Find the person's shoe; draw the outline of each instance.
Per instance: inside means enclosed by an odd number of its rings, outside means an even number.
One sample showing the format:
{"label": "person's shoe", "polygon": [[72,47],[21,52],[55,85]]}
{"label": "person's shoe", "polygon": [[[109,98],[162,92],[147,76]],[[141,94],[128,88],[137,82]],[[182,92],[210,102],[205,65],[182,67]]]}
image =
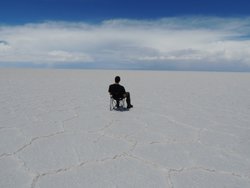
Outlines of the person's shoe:
{"label": "person's shoe", "polygon": [[130,108],[133,108],[133,104],[132,106],[131,104],[127,106],[128,110]]}

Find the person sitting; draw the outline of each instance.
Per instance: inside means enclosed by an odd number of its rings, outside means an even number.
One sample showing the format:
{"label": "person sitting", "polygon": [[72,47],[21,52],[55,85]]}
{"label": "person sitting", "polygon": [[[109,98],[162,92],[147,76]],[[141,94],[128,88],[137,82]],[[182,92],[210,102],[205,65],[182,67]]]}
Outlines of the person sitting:
{"label": "person sitting", "polygon": [[117,107],[119,107],[119,101],[125,98],[126,98],[127,107],[128,109],[133,107],[132,103],[131,105],[130,93],[125,91],[125,88],[121,85],[119,84],[120,80],[120,78],[121,77],[117,76],[115,78],[115,83],[110,85],[109,88],[108,92],[109,92],[112,97],[112,98],[116,100]]}

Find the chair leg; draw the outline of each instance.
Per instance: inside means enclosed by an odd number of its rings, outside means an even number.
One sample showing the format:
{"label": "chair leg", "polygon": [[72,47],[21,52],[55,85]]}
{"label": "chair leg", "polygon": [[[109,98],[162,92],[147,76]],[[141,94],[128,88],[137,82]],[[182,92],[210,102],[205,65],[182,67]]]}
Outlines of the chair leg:
{"label": "chair leg", "polygon": [[113,109],[113,100],[114,99],[110,98],[110,111],[114,110]]}
{"label": "chair leg", "polygon": [[120,107],[125,108],[125,99],[117,100],[116,100],[112,98],[110,98],[110,111],[114,110],[115,109],[119,109]]}
{"label": "chair leg", "polygon": [[115,100],[112,98],[110,98],[110,110],[111,112],[114,108],[116,104]]}
{"label": "chair leg", "polygon": [[116,107],[119,108],[120,106],[120,100],[116,100]]}
{"label": "chair leg", "polygon": [[122,99],[121,102],[122,107],[125,108],[125,99]]}

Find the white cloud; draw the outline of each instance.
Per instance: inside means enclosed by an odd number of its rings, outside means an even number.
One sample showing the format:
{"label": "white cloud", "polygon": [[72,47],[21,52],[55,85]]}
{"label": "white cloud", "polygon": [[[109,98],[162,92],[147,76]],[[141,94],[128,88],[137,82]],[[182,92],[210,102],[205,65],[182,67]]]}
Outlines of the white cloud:
{"label": "white cloud", "polygon": [[56,62],[80,62],[84,61],[91,62],[93,61],[93,59],[87,55],[83,53],[75,52],[59,51],[50,51],[48,54],[47,59],[48,57],[47,61]]}
{"label": "white cloud", "polygon": [[152,68],[166,67],[170,64],[179,68],[189,66],[189,70],[196,66],[209,68],[209,65],[221,67],[222,64],[225,68],[233,66],[246,67],[250,69],[250,39],[249,35],[250,31],[250,18],[227,18],[205,17],[177,17],[175,18],[167,18],[156,20],[108,20],[98,24],[59,22],[48,22],[37,24],[30,24],[15,26],[0,26],[0,42],[0,54],[1,58],[0,63],[14,63],[14,64],[26,62],[32,64],[45,64],[49,66],[64,64],[80,64],[91,63],[98,67],[105,67],[106,66],[119,68],[123,66],[130,68],[142,68],[150,66]]}

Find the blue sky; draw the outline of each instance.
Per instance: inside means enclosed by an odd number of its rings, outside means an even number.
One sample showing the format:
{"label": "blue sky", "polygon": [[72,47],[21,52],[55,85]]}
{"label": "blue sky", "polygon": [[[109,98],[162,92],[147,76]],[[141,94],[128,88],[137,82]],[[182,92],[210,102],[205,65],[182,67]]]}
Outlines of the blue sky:
{"label": "blue sky", "polygon": [[249,15],[250,3],[248,0],[169,0],[96,0],[4,0],[0,2],[0,23],[11,24],[31,22],[38,22],[46,20],[82,21],[98,21],[117,18],[136,19],[155,19],[172,16],[200,15],[213,16],[224,16],[228,17],[236,16]]}
{"label": "blue sky", "polygon": [[250,2],[246,0],[224,0],[220,1],[210,0],[191,0],[187,1],[181,0],[169,1],[163,0],[57,0],[8,0],[0,2],[0,67],[29,67],[74,68],[155,69],[188,70],[250,71]]}

